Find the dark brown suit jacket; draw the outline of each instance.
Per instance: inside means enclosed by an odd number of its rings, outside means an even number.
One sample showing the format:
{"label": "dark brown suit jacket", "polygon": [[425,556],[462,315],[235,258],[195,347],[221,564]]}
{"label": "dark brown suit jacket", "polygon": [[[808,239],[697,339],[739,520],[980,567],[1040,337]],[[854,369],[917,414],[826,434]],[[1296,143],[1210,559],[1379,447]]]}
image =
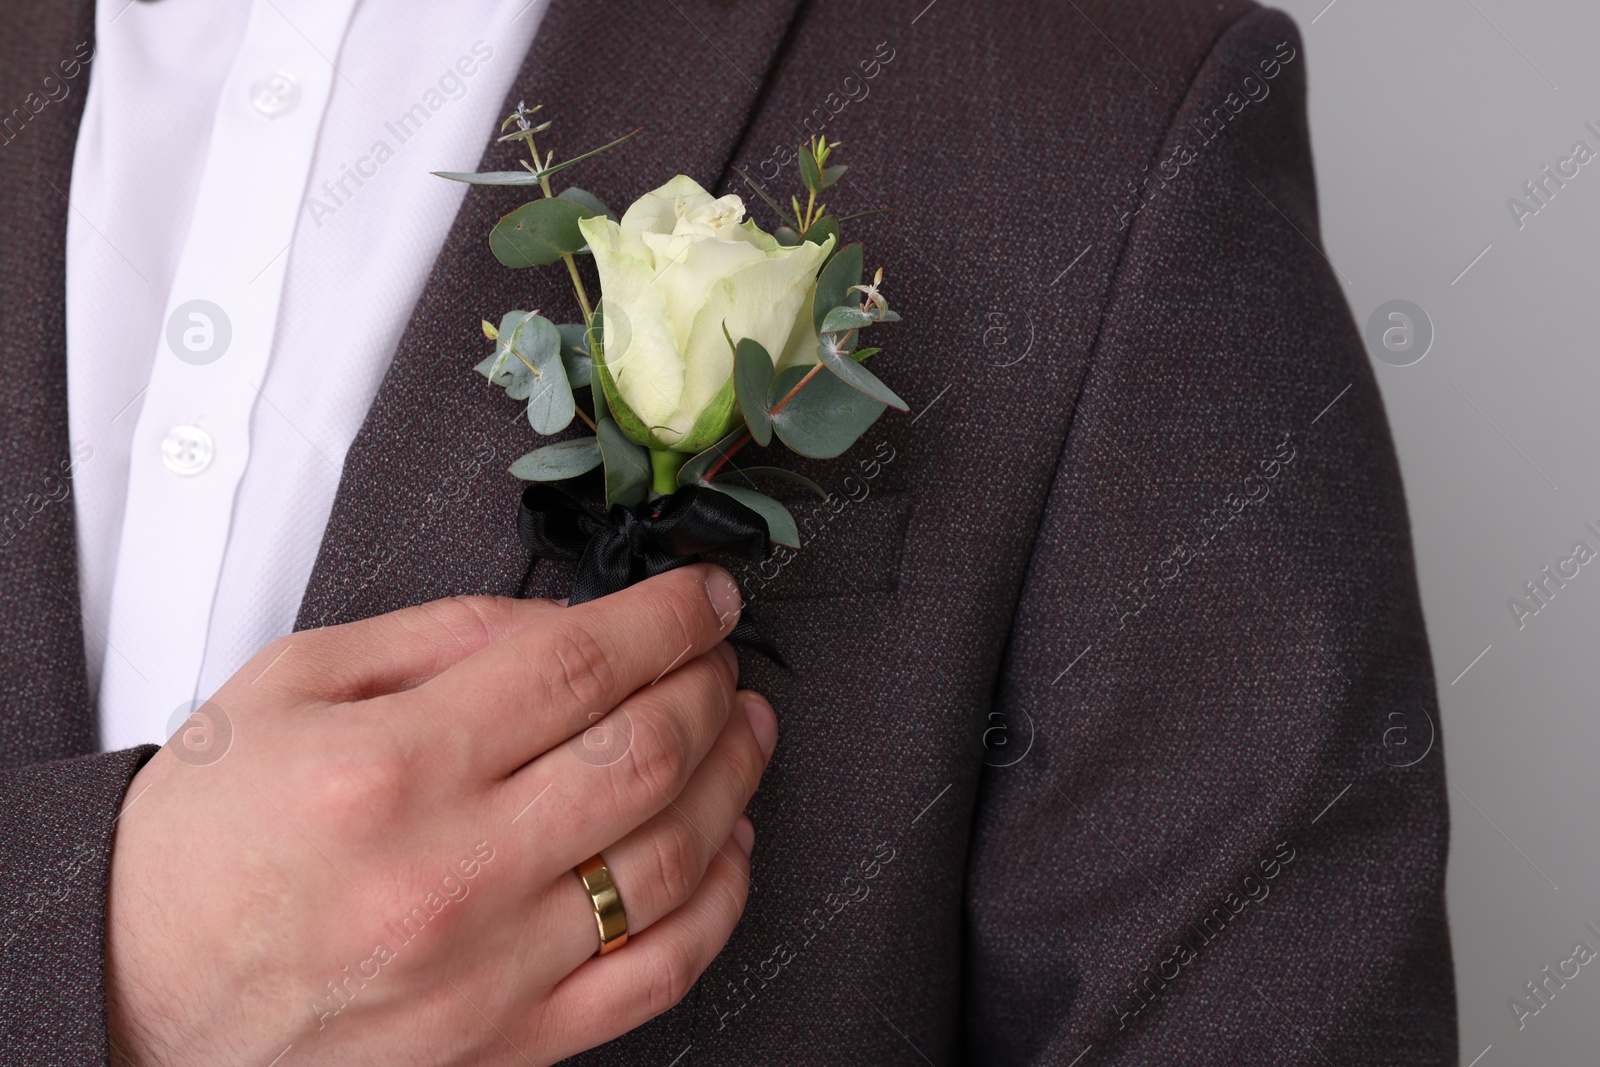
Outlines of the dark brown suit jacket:
{"label": "dark brown suit jacket", "polygon": [[[643,125],[636,142],[584,165],[580,184],[618,205],[680,171],[737,192],[732,166],[792,185],[792,146],[810,132],[843,141],[851,171],[832,196],[839,210],[901,209],[855,225],[904,313],[880,370],[913,409],[884,417],[844,460],[811,470],[841,502],[801,506],[804,550],[742,574],[763,626],[795,663],[793,675],[748,662],[746,678],[777,706],[783,742],[751,811],[759,830],[751,905],[733,941],[680,1007],[580,1062],[599,1064],[1453,1064],[1456,1044],[1452,966],[1443,902],[1447,818],[1433,679],[1413,572],[1406,511],[1383,409],[1336,276],[1321,252],[1304,107],[1305,57],[1289,19],[1241,0],[1081,0],[1065,4],[815,0],[555,1],[507,101],[544,102],[567,148]],[[72,154],[90,65],[68,96],[8,127],[0,153],[0,494],[0,910],[1,1060],[35,1065],[104,1062],[102,926],[114,817],[146,749],[100,755],[86,694],[71,504],[43,488],[68,457],[63,297]],[[353,449],[299,619],[303,627],[350,620],[451,594],[516,592],[525,565],[511,521],[519,484],[503,472],[531,435],[469,368],[482,354],[477,322],[514,306],[576,311],[556,272],[510,272],[490,257],[484,235],[515,193],[471,190]],[[0,106],[19,105],[93,33],[90,0],[9,0],[0,42]],[[566,573],[545,563],[532,574],[533,593],[560,593]],[[490,147],[485,167],[509,165],[509,149]]]}

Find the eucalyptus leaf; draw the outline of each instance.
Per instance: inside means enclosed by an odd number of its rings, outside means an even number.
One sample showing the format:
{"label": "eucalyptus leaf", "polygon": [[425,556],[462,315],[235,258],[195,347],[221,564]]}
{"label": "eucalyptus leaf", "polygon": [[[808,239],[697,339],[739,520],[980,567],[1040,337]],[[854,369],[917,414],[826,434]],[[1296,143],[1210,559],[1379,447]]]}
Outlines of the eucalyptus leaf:
{"label": "eucalyptus leaf", "polygon": [[643,126],[611,142],[572,158],[542,169],[538,172],[540,177],[546,177],[601,153],[624,142],[642,131]]}
{"label": "eucalyptus leaf", "polygon": [[863,260],[862,245],[856,242],[839,249],[819,274],[813,298],[813,315],[815,328],[820,334],[828,313],[835,308],[850,304],[850,287],[860,284]]}
{"label": "eucalyptus leaf", "polygon": [[588,353],[587,329],[582,323],[556,325],[561,339],[561,357],[569,382],[575,390],[590,385],[592,360]]}
{"label": "eucalyptus leaf", "polygon": [[[808,365],[798,365],[785,368],[777,373],[769,387],[767,398],[767,407],[770,414],[773,410],[789,393],[814,368]],[[817,376],[822,376],[820,370]]]}
{"label": "eucalyptus leaf", "polygon": [[492,354],[473,368],[495,384],[505,388],[511,384],[511,371],[506,367],[512,355],[508,333],[530,313],[518,310],[505,313],[502,318],[501,327],[505,327],[507,336],[502,338],[501,329],[483,320],[484,333],[486,337],[497,342]]}
{"label": "eucalyptus leaf", "polygon": [[841,229],[838,221],[831,216],[824,216],[814,222],[806,231],[804,237],[805,241],[819,245],[825,244],[829,236],[834,238],[834,248],[836,253],[841,239]]}
{"label": "eucalyptus leaf", "polygon": [[766,446],[771,442],[772,431],[766,405],[766,395],[774,374],[774,365],[771,356],[759,342],[747,338],[738,342],[735,354],[734,384],[739,407],[752,436],[759,445]]}
{"label": "eucalyptus leaf", "polygon": [[824,168],[821,175],[821,182],[823,190],[830,187],[838,181],[849,168],[845,165],[838,165]]}
{"label": "eucalyptus leaf", "polygon": [[730,463],[729,472],[718,475],[714,482],[722,482],[763,477],[777,478],[799,484],[813,492],[821,499],[827,501],[831,495],[817,483],[801,474],[780,468],[765,466],[746,466],[733,469]]}
{"label": "eucalyptus leaf", "polygon": [[774,238],[781,247],[795,247],[802,243],[802,239],[793,227],[786,225],[780,225],[773,233]]}
{"label": "eucalyptus leaf", "polygon": [[538,184],[538,178],[535,174],[525,171],[501,171],[476,173],[466,172],[431,172],[437,176],[467,184],[508,186],[526,186]]}
{"label": "eucalyptus leaf", "polygon": [[830,310],[824,319],[819,331],[821,333],[840,333],[853,329],[860,329],[874,324],[879,320],[855,306],[839,306]]}
{"label": "eucalyptus leaf", "polygon": [[558,433],[566,428],[574,418],[576,407],[570,385],[558,360],[552,372],[547,372],[537,378],[528,399],[527,417],[530,427],[540,434],[548,436]]}
{"label": "eucalyptus leaf", "polygon": [[614,222],[619,221],[619,216],[596,196],[581,188],[575,186],[564,189],[557,194],[557,198],[581,204],[591,209],[595,215],[605,217]]}
{"label": "eucalyptus leaf", "polygon": [[527,417],[531,427],[540,434],[548,435],[560,432],[573,420],[575,409],[571,388],[561,356],[561,336],[555,325],[540,315],[511,312],[503,319],[500,328],[500,340],[512,351],[512,359],[506,366],[519,363],[529,374],[525,380],[520,379],[507,388],[508,396],[528,401]]}
{"label": "eucalyptus leaf", "polygon": [[509,390],[520,383],[521,394],[517,399],[525,399],[528,389],[526,382],[531,379],[531,372],[512,356],[509,344],[496,344],[494,351],[474,367],[475,370],[489,379],[492,384]]}
{"label": "eucalyptus leaf", "polygon": [[770,541],[795,548],[800,548],[799,531],[792,515],[781,502],[756,491],[714,482],[712,488],[729,496],[758,514],[766,522]]}
{"label": "eucalyptus leaf", "polygon": [[900,213],[901,209],[893,208],[886,208],[882,209],[876,209],[855,213],[838,219],[841,223],[845,223],[874,216],[893,213]]}
{"label": "eucalyptus leaf", "polygon": [[486,365],[498,360],[503,360],[501,367],[490,379],[493,384],[504,389],[509,398],[525,402],[535,389],[536,379],[532,371],[513,356],[506,358],[497,352],[478,365],[476,369],[481,373],[485,372]]}
{"label": "eucalyptus leaf", "polygon": [[[578,203],[590,208],[599,217],[604,217],[613,222],[618,222],[620,217],[597,197],[583,189],[575,187],[569,187],[558,194],[558,198]],[[591,251],[587,243],[582,248],[578,249],[576,254],[590,254]]]}
{"label": "eucalyptus leaf", "polygon": [[534,369],[514,353],[513,342],[517,330],[531,314],[523,311],[510,311],[505,314],[496,333],[497,342],[493,353],[474,368],[485,375],[493,384],[505,389],[512,399],[526,400],[532,391],[535,378]]}
{"label": "eucalyptus leaf", "polygon": [[740,427],[729,434],[712,446],[693,456],[680,468],[677,479],[679,486],[685,486],[702,482],[706,473],[722,456],[726,454],[742,439],[746,436],[746,428]]}
{"label": "eucalyptus leaf", "polygon": [[813,194],[821,192],[825,186],[814,155],[809,146],[800,151],[798,155],[799,168],[802,181],[806,189]]}
{"label": "eucalyptus leaf", "polygon": [[818,344],[819,360],[835,375],[849,385],[877,401],[902,411],[908,410],[908,405],[866,367],[824,340]]}
{"label": "eucalyptus leaf", "polygon": [[597,442],[605,467],[605,489],[607,509],[616,505],[632,506],[643,502],[646,498],[651,477],[650,463],[646,449],[629,440],[614,420],[607,418],[597,423]]}
{"label": "eucalyptus leaf", "polygon": [[[776,434],[792,450],[809,458],[832,459],[843,453],[878,419],[887,406],[847,384],[835,374],[819,372],[786,404],[771,415]],[[786,369],[775,378],[769,397],[783,398],[812,368],[801,366]]]}
{"label": "eucalyptus leaf", "polygon": [[560,260],[563,253],[574,253],[585,247],[586,241],[577,225],[578,221],[598,214],[593,209],[582,204],[558,198],[546,198],[524,204],[500,219],[491,232],[489,240],[491,251],[500,262],[510,267],[521,268],[551,264]]}
{"label": "eucalyptus leaf", "polygon": [[586,436],[544,446],[517,459],[509,469],[509,473],[522,480],[538,482],[552,482],[577,477],[593,469],[603,461],[597,438]]}

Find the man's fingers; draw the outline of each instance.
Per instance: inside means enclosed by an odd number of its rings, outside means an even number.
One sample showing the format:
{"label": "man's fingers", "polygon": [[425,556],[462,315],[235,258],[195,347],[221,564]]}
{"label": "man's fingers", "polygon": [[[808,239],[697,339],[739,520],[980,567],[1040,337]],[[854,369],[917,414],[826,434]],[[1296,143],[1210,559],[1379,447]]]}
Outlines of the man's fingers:
{"label": "man's fingers", "polygon": [[[642,932],[690,900],[706,875],[707,867],[730,863],[741,868],[744,856],[733,853],[729,840],[758,784],[776,740],[777,722],[767,702],[754,692],[739,693],[741,709],[731,714],[721,736],[680,795],[651,819],[601,852],[625,906],[630,934]],[[573,970],[596,950],[597,934],[592,919],[592,902],[577,878],[558,876],[541,905],[564,917],[556,924],[561,936],[546,941],[546,950]]]}
{"label": "man's fingers", "polygon": [[628,699],[588,734],[607,730],[607,744],[592,745],[581,735],[539,757],[503,784],[501,806],[510,814],[540,795],[544,797],[520,819],[518,838],[524,842],[530,874],[536,879],[549,879],[625,837],[677,799],[723,732],[733,706],[734,692],[731,675],[722,657],[714,652],[700,657]]}
{"label": "man's fingers", "polygon": [[[752,719],[759,714],[767,739],[775,739],[776,723],[765,700],[752,692],[740,694],[741,709],[731,714],[720,738],[677,798],[650,820],[604,850],[606,861],[627,905],[631,930],[642,931],[684,903],[697,888],[709,865],[733,861],[726,852],[728,836],[757,788],[769,756],[752,727]],[[749,706],[754,712],[740,713]]]}
{"label": "man's fingers", "polygon": [[450,721],[452,729],[469,731],[486,772],[504,776],[563,740],[595,725],[625,698],[716,646],[736,623],[741,603],[736,583],[724,569],[704,564],[678,568],[596,601],[543,614],[527,626],[477,652],[421,686],[414,695],[421,721]]}
{"label": "man's fingers", "polygon": [[474,596],[438,600],[359,621],[289,635],[263,648],[237,676],[289,693],[324,700],[355,700],[413,688],[489,645],[514,635],[545,614],[561,610],[553,601]]}
{"label": "man's fingers", "polygon": [[556,986],[546,1004],[547,1016],[556,1023],[573,1052],[613,1038],[648,1021],[679,1002],[731,936],[748,898],[750,864],[739,837],[750,843],[754,835],[745,821],[720,850],[732,860],[714,862],[692,897],[684,905],[612,953],[589,960]]}

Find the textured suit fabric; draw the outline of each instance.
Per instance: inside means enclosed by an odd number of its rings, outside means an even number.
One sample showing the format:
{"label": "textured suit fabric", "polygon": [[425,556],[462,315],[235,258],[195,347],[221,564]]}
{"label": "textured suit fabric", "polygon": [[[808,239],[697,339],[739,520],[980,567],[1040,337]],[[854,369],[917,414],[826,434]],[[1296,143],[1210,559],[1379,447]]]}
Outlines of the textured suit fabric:
{"label": "textured suit fabric", "polygon": [[0,258],[0,347],[8,368],[0,383],[0,619],[0,897],[0,1061],[19,1064],[96,1063],[106,1059],[102,931],[113,822],[130,778],[152,749],[97,755],[96,720],[88,704],[70,494],[72,459],[66,422],[65,241],[71,164],[88,73],[73,62],[93,38],[92,6],[7,5],[7,33],[0,35],[0,214],[7,241]]}
{"label": "textured suit fabric", "polygon": [[[841,462],[799,465],[839,495],[831,504],[798,503],[804,547],[739,572],[764,629],[796,666],[793,675],[747,661],[744,677],[778,708],[781,745],[750,811],[758,829],[751,903],[730,945],[681,1006],[576,1063],[1454,1064],[1454,993],[1442,898],[1447,816],[1432,673],[1412,569],[1407,517],[1379,397],[1317,231],[1299,36],[1284,16],[1230,0],[1003,5],[679,0],[670,5],[555,1],[511,97],[544,102],[564,152],[644,124],[646,135],[585,165],[578,183],[618,205],[680,170],[756,201],[731,168],[794,187],[791,145],[812,132],[840,141],[851,173],[829,194],[839,211],[901,210],[852,225],[903,314],[877,369],[913,407],[884,417]],[[475,323],[515,306],[576,315],[557,272],[501,269],[483,239],[514,193],[471,191],[346,467],[299,625],[333,624],[455,593],[511,593],[523,578],[507,463],[534,443],[516,410],[469,372],[483,348]],[[105,1054],[98,937],[112,818],[141,752],[94,756],[72,584],[71,507],[41,509],[0,557],[0,747],[10,768],[0,779],[0,889],[11,912],[3,955],[7,1062],[100,1063]],[[0,257],[1,332],[14,366],[0,384],[0,469],[14,488],[66,456],[61,257],[66,185],[75,121],[71,98],[0,150],[0,197],[14,242]],[[9,101],[87,34],[87,2],[23,7],[0,74]],[[23,921],[15,909],[63,857],[83,868],[67,898]],[[541,563],[525,592],[561,594],[567,571]],[[1414,743],[1397,756],[1396,722]]]}

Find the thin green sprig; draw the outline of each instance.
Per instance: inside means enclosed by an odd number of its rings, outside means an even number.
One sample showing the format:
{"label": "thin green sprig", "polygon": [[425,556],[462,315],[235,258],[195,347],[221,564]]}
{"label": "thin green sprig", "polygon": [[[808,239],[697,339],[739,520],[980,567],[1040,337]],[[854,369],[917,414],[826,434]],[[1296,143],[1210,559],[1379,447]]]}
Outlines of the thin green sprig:
{"label": "thin green sprig", "polygon": [[841,146],[842,142],[828,142],[819,135],[800,147],[798,157],[802,180],[807,192],[807,200],[803,209],[797,195],[791,197],[789,208],[785,208],[745,171],[738,167],[732,168],[745,182],[773,211],[786,226],[791,227],[802,240],[808,231],[828,214],[827,204],[818,199],[822,192],[837,182],[847,168],[843,166],[828,167],[828,162],[833,150]]}
{"label": "thin green sprig", "polygon": [[[519,127],[512,133],[499,138],[501,142],[521,140],[526,144],[534,165],[523,164],[537,179],[545,198],[555,198],[548,177],[554,156],[553,150],[547,157],[541,158],[535,139],[537,134],[549,129],[554,123],[547,121],[534,127],[529,118],[543,107],[539,104],[530,110],[520,101],[518,106],[502,125],[502,131],[513,122]],[[562,251],[561,258],[567,267],[586,325],[592,321],[593,311],[572,253]]]}

